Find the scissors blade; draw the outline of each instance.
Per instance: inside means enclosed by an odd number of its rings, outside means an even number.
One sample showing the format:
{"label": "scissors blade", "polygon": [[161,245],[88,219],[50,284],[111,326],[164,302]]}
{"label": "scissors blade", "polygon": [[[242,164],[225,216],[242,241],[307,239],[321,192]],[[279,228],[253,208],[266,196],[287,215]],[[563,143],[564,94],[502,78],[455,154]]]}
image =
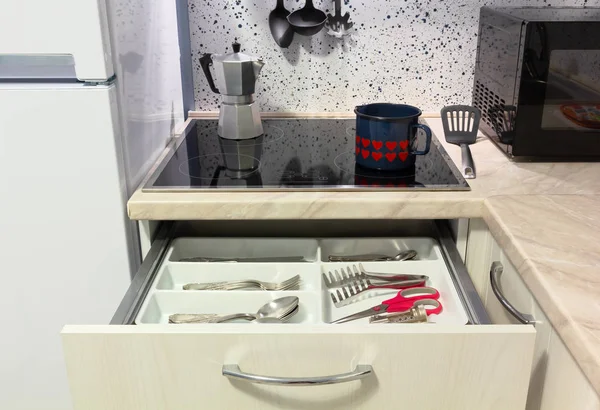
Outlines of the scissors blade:
{"label": "scissors blade", "polygon": [[387,305],[379,305],[374,307],[373,307],[342,318],[338,319],[329,323],[336,324],[343,323],[375,315],[387,311]]}

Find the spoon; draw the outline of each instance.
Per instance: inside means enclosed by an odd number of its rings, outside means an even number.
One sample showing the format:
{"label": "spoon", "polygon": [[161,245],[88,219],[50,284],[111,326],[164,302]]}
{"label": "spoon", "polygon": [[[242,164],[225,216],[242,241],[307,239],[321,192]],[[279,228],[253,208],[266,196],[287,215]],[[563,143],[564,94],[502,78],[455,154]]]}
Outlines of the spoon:
{"label": "spoon", "polygon": [[264,305],[258,310],[256,315],[256,319],[260,318],[271,317],[281,319],[285,317],[297,308],[299,304],[299,298],[295,296],[288,296],[273,300],[270,302]]}
{"label": "spoon", "polygon": [[293,39],[294,31],[287,18],[290,13],[284,6],[284,0],[277,0],[276,8],[269,13],[269,25],[273,38],[278,45],[283,48],[288,48]]}
{"label": "spoon", "polygon": [[405,250],[407,251],[402,251],[390,259],[390,260],[395,261],[402,261],[411,260],[417,257],[418,252],[414,250]]}
{"label": "spoon", "polygon": [[192,314],[175,314],[169,316],[169,323],[221,323],[238,319],[243,319],[251,321],[264,318],[275,318],[281,320],[288,319],[296,313],[299,307],[299,298],[294,296],[288,296],[273,300],[261,307],[256,314],[246,313],[240,313],[214,317],[203,314],[196,315]]}
{"label": "spoon", "polygon": [[293,310],[281,318],[269,317],[264,317],[258,318],[250,322],[253,323],[285,323],[289,321],[294,315],[298,313],[299,309],[299,306],[296,306]]}
{"label": "spoon", "polygon": [[329,255],[329,262],[348,262],[371,261],[402,261],[411,260],[417,257],[418,253],[414,250],[406,250],[401,252],[391,257],[386,255],[380,254],[375,254],[353,255],[345,256]]}
{"label": "spoon", "polygon": [[327,15],[322,11],[315,8],[313,4],[313,0],[306,0],[306,3],[304,7],[291,13],[287,18],[288,21],[296,33],[305,36],[311,36],[317,34],[324,26],[327,20]]}

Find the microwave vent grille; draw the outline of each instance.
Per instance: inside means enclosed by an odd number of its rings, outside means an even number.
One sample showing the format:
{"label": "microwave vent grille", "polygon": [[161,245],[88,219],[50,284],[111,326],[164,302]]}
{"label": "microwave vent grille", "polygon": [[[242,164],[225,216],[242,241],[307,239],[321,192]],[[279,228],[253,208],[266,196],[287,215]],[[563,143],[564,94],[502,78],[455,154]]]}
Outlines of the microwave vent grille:
{"label": "microwave vent grille", "polygon": [[480,109],[483,118],[488,124],[493,125],[495,121],[492,118],[494,110],[504,110],[506,104],[504,99],[501,98],[487,87],[478,81],[475,84],[475,90],[473,98],[474,106]]}

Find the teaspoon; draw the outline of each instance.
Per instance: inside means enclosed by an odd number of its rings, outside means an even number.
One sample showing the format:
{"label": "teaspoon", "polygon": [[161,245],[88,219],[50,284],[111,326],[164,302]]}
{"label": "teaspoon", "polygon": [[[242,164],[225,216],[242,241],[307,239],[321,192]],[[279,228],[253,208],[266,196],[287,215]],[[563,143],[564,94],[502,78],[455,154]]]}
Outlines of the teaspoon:
{"label": "teaspoon", "polygon": [[287,318],[296,312],[299,304],[299,298],[294,296],[288,296],[273,300],[264,305],[258,310],[256,314],[246,313],[240,313],[216,317],[203,314],[193,315],[195,314],[174,314],[169,316],[169,322],[178,324],[189,323],[221,323],[238,319],[243,319],[251,321],[264,318],[274,318],[280,320]]}

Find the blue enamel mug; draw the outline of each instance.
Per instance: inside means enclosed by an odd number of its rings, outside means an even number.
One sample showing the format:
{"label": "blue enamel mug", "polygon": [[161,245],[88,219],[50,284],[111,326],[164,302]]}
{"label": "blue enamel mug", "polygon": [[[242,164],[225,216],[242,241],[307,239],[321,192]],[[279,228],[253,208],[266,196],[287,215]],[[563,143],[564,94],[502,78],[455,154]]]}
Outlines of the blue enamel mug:
{"label": "blue enamel mug", "polygon": [[[355,147],[356,163],[365,168],[387,171],[396,171],[403,170],[415,166],[416,155],[426,155],[430,149],[432,135],[429,127],[418,122],[418,118],[422,113],[420,109],[409,105],[385,103],[376,103],[356,107],[354,111],[357,117],[356,122],[356,142]],[[426,139],[425,149],[421,151],[417,150],[418,145],[417,134],[419,129],[424,131]]]}

